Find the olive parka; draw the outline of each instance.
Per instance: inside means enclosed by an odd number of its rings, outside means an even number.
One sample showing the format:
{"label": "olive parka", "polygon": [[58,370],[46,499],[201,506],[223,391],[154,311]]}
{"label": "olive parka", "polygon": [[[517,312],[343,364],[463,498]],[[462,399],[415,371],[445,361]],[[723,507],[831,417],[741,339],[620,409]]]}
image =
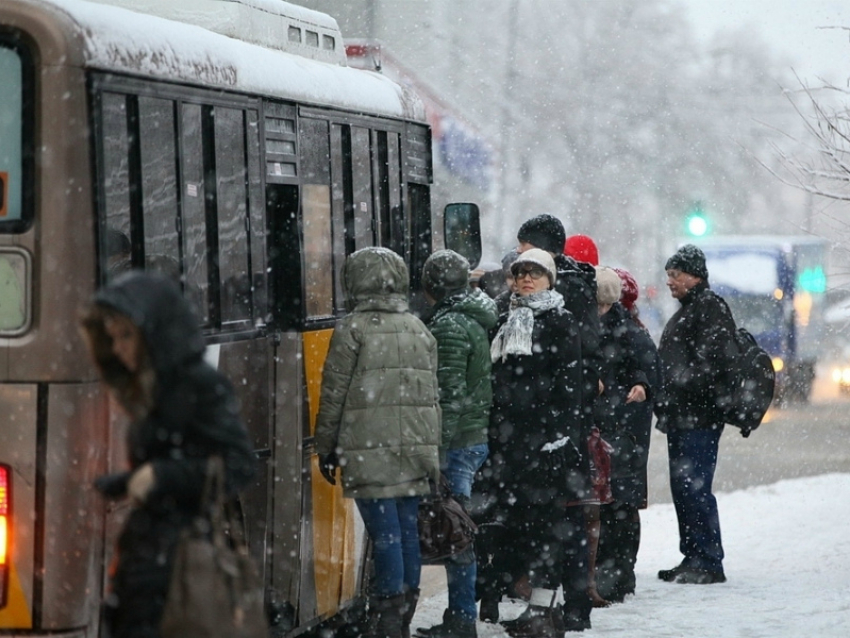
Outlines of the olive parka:
{"label": "olive parka", "polygon": [[668,321],[660,338],[659,352],[663,368],[664,391],[662,397],[656,404],[657,428],[665,433],[670,429],[704,429],[722,426],[724,418],[717,404],[717,395],[723,390],[728,370],[732,369],[734,361],[733,339],[736,328],[734,320],[726,302],[711,290],[707,281],[700,281],[680,301],[681,307]]}
{"label": "olive parka", "polygon": [[145,415],[130,422],[126,443],[130,471],[100,477],[95,484],[106,497],[119,498],[126,496],[129,477],[141,466],[149,463],[154,469],[154,485],[143,503],[135,503],[118,538],[117,557],[104,614],[114,638],[157,637],[170,576],[174,552],[182,529],[188,526],[199,511],[209,456],[218,455],[224,459],[226,487],[231,494],[247,485],[258,466],[248,435],[240,417],[238,400],[228,379],[203,360],[205,346],[199,323],[176,285],[164,277],[131,270],[98,292],[94,303],[126,315],[141,331],[146,355],[140,372],[130,372],[113,354],[102,323],[86,325],[100,372],[108,385],[120,389],[133,374],[152,374],[151,406]]}
{"label": "olive parka", "polygon": [[351,498],[393,498],[429,494],[429,480],[439,481],[438,448],[440,441],[440,412],[437,376],[437,345],[435,339],[420,320],[408,312],[408,271],[402,259],[390,249],[372,247],[358,250],[348,258],[343,269],[343,286],[351,313],[339,321],[332,337],[324,367],[320,403],[315,433],[316,452],[321,456],[337,453],[341,467],[344,496]]}
{"label": "olive parka", "polygon": [[468,289],[444,298],[436,304],[428,326],[438,343],[438,375],[442,413],[442,448],[447,449],[458,449],[486,443],[492,397],[490,349],[488,333],[496,324],[498,318],[495,302],[479,289]]}

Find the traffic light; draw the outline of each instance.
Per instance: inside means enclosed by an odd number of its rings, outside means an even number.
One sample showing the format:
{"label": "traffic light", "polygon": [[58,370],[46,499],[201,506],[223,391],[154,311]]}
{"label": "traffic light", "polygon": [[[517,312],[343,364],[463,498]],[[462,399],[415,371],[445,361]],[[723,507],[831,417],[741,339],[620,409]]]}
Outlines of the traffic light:
{"label": "traffic light", "polygon": [[710,226],[708,217],[700,204],[696,204],[688,211],[685,222],[685,228],[688,235],[694,237],[702,237],[709,233]]}

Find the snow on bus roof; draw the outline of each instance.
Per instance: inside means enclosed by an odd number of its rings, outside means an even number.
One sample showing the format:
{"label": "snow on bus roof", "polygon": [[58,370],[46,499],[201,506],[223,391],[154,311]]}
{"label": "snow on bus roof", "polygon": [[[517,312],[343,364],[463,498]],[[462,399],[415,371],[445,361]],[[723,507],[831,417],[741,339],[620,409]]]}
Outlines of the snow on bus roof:
{"label": "snow on bus roof", "polygon": [[103,70],[268,96],[386,116],[424,120],[424,106],[415,94],[377,73],[326,63],[244,42],[192,25],[134,12],[123,8],[79,0],[55,0],[52,4],[67,14],[77,26],[83,42],[87,66]]}

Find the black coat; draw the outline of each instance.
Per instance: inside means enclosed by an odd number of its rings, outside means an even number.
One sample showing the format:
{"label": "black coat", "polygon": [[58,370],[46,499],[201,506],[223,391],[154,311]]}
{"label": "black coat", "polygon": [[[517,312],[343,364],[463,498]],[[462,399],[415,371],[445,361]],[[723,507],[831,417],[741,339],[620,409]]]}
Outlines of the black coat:
{"label": "black coat", "polygon": [[[493,406],[491,411],[488,468],[491,473],[490,485],[498,491],[500,501],[505,502],[514,497],[522,502],[540,504],[555,499],[571,501],[584,497],[588,486],[586,456],[580,416],[582,395],[581,344],[577,322],[572,314],[561,308],[546,311],[535,317],[531,355],[510,355],[493,363]],[[563,449],[565,462],[550,474],[538,464],[550,460],[541,449],[546,443],[554,442],[568,436],[571,443]],[[502,315],[499,326],[506,320],[507,315]]]}
{"label": "black coat", "polygon": [[[602,378],[605,388],[596,405],[597,422],[603,437],[613,446],[611,485],[615,500],[638,507],[646,503],[647,483],[647,468],[653,404],[657,392],[661,385],[660,360],[655,346],[647,331],[638,325],[622,305],[616,302],[601,319],[600,348],[603,363]],[[647,401],[625,403],[631,387],[641,383],[646,389]]]}
{"label": "black coat", "polygon": [[667,322],[660,341],[659,352],[663,364],[664,396],[655,408],[659,419],[658,426],[660,430],[710,428],[722,425],[724,419],[716,404],[717,393],[723,388],[726,373],[732,366],[734,355],[732,348],[735,326],[731,313],[725,301],[710,289],[707,282],[699,282],[680,301],[681,307]]}
{"label": "black coat", "polygon": [[[141,328],[151,368],[155,376],[152,407],[146,416],[130,424],[127,440],[127,449],[130,472],[101,479],[98,486],[112,497],[124,496],[131,472],[148,462],[154,467],[155,483],[145,502],[133,508],[119,538],[116,565],[107,602],[107,615],[114,638],[157,636],[175,548],[180,532],[198,511],[204,483],[207,459],[212,455],[221,455],[225,461],[226,481],[230,493],[247,485],[254,471],[255,460],[232,387],[226,378],[202,360],[204,344],[197,322],[176,287],[164,278],[134,272],[121,277],[97,294],[95,301],[98,305],[110,307],[128,316]],[[109,384],[128,372],[117,361],[101,360],[99,364]]]}
{"label": "black coat", "polygon": [[595,267],[562,254],[554,256],[558,276],[554,287],[564,298],[564,307],[573,314],[578,323],[581,341],[582,359],[584,416],[583,423],[585,438],[589,435],[593,422],[594,404],[598,394],[598,384],[602,363],[600,351],[600,325],[597,307],[597,289]]}

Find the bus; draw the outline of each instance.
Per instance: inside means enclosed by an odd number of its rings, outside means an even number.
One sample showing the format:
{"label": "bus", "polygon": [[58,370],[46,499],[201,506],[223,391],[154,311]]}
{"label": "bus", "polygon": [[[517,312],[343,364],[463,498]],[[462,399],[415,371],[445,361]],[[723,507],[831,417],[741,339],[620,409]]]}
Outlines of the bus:
{"label": "bus", "polygon": [[[311,444],[323,363],[334,323],[346,312],[340,274],[345,257],[362,246],[381,245],[398,252],[409,266],[414,299],[426,257],[450,239],[430,205],[431,135],[418,97],[378,73],[348,67],[337,22],[327,15],[275,0],[4,0],[0,5],[0,448],[0,633],[6,635],[99,636],[99,609],[114,542],[128,506],[107,506],[91,487],[96,475],[122,469],[125,421],[101,387],[78,332],[78,315],[98,287],[126,268],[152,269],[174,277],[198,311],[208,345],[207,358],[233,381],[257,456],[257,480],[242,496],[247,537],[265,586],[266,605],[275,635],[295,635],[349,619],[362,610],[368,582],[368,547],[356,509],[319,476]],[[469,247],[478,211],[459,204],[447,225]]]}

